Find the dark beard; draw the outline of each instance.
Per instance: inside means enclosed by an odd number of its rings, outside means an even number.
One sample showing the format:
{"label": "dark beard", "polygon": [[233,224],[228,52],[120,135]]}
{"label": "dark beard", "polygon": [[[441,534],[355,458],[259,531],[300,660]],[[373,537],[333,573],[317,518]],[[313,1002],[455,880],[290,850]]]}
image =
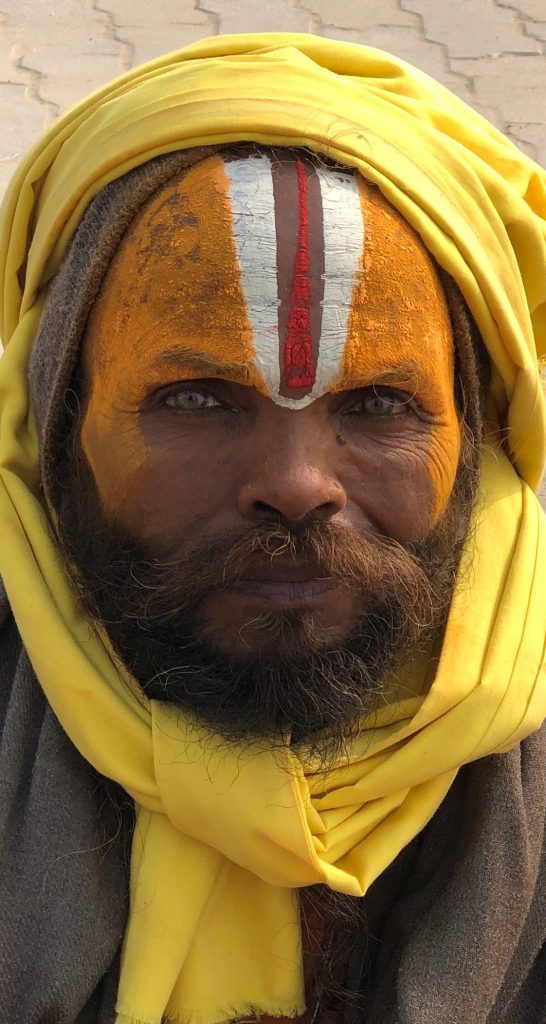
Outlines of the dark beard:
{"label": "dark beard", "polygon": [[[475,474],[463,457],[451,499],[443,519],[423,544],[403,546],[386,537],[364,536],[349,527],[314,521],[295,533],[278,521],[182,549],[166,558],[106,519],[89,467],[78,444],[64,487],[59,516],[59,542],[79,599],[88,614],[104,626],[114,650],[149,697],[174,704],[192,714],[229,742],[260,738],[274,744],[289,735],[293,744],[302,744],[330,759],[342,749],[362,715],[378,705],[385,682],[398,667],[442,628],[450,601],[472,505]],[[282,551],[283,565],[292,558],[311,564],[319,576],[333,577],[359,591],[359,614],[343,644],[330,644],[311,609],[266,613],[258,624],[267,641],[264,653],[236,658],[219,651],[200,622],[199,609],[204,597],[239,579],[260,555],[274,557]],[[298,642],[286,645],[287,636]]]}

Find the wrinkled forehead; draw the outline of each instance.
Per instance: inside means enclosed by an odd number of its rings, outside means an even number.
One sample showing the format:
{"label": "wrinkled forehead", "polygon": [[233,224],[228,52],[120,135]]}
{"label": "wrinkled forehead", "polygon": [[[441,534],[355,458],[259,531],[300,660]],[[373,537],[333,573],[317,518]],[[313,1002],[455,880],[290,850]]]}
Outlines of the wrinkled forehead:
{"label": "wrinkled forehead", "polygon": [[138,360],[155,358],[162,352],[185,360],[186,376],[228,376],[253,385],[281,406],[301,408],[327,392],[364,385],[371,375],[404,365],[432,377],[452,370],[451,333],[444,296],[433,261],[412,229],[371,184],[349,169],[324,166],[303,154],[272,151],[233,156],[217,154],[204,160],[165,186],[135,219],[113,261],[91,319],[91,336],[110,350]]}

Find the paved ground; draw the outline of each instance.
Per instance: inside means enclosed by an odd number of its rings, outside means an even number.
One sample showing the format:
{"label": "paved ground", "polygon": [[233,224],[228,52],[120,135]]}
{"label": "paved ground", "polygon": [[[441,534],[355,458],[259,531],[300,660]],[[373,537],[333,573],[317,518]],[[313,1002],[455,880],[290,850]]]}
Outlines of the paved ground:
{"label": "paved ground", "polygon": [[538,161],[546,166],[546,0],[319,0],[116,0],[0,0],[0,196],[20,156],[44,127],[72,103],[125,69],[207,35],[260,30],[289,30],[311,32],[339,39],[363,42],[389,50],[431,73],[503,130]]}

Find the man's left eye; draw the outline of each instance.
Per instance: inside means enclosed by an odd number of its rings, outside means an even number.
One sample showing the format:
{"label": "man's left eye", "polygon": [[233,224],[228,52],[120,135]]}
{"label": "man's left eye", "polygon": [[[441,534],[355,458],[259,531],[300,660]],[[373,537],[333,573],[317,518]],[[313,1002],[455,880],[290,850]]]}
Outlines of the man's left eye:
{"label": "man's left eye", "polygon": [[181,388],[168,394],[163,400],[165,406],[178,411],[199,411],[222,405],[210,392],[195,388]]}
{"label": "man's left eye", "polygon": [[365,388],[360,397],[349,404],[344,411],[348,414],[359,415],[367,415],[377,417],[390,417],[404,415],[413,412],[412,399],[409,394],[393,389],[382,387]]}

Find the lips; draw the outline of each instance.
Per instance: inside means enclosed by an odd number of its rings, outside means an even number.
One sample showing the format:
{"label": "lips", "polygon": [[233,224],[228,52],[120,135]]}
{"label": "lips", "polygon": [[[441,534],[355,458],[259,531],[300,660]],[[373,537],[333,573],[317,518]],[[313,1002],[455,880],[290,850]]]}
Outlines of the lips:
{"label": "lips", "polygon": [[243,597],[256,599],[266,604],[282,607],[292,607],[312,604],[319,602],[339,586],[339,582],[331,578],[321,579],[243,579],[226,588],[228,593]]}

